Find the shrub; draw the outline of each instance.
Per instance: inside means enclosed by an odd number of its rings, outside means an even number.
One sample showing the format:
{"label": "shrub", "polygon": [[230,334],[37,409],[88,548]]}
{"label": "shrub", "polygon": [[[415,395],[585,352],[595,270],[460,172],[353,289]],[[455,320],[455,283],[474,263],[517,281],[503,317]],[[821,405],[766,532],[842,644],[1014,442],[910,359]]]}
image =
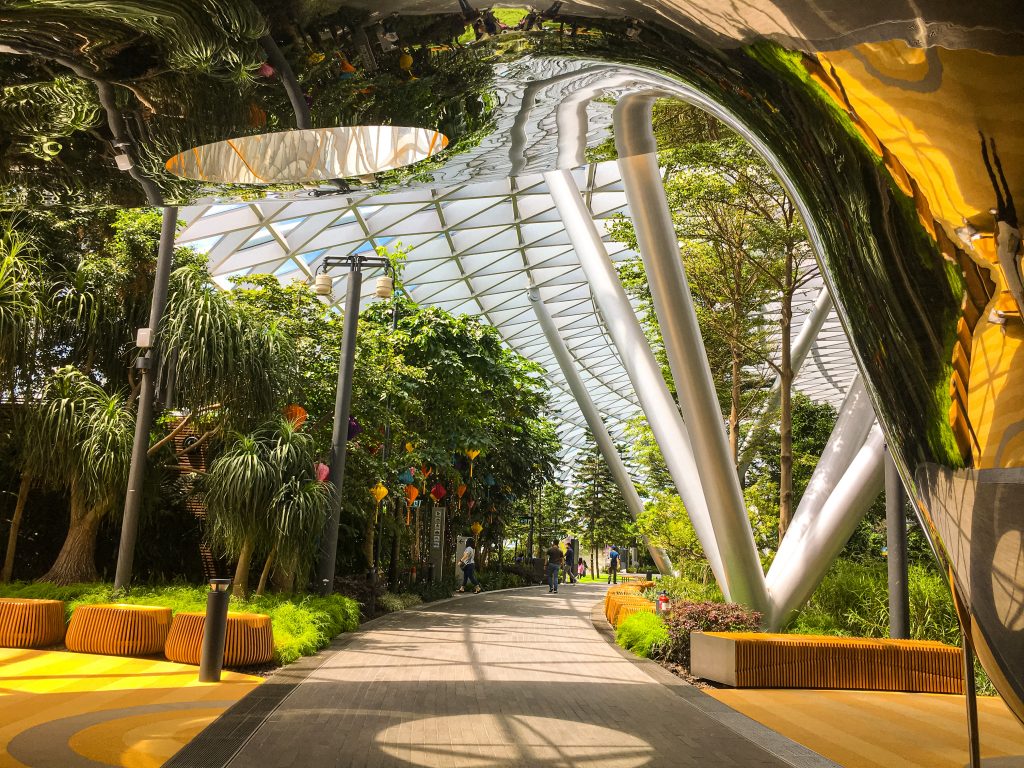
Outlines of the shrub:
{"label": "shrub", "polygon": [[403,593],[396,593],[386,592],[378,597],[378,606],[382,612],[392,612],[410,608],[423,603],[422,599],[419,595],[407,592]]}
{"label": "shrub", "polygon": [[663,654],[665,646],[669,643],[669,632],[663,620],[656,614],[644,612],[639,612],[630,616],[620,623],[616,631],[616,642],[622,647],[643,658],[657,658]]}
{"label": "shrub", "polygon": [[437,582],[419,581],[410,586],[410,591],[420,597],[423,602],[430,602],[451,597],[454,591],[454,581],[444,580]]}
{"label": "shrub", "polygon": [[709,601],[699,602],[682,601],[673,603],[665,620],[668,636],[665,646],[664,659],[679,664],[688,670],[690,663],[690,633],[694,631],[714,632],[735,631],[755,631],[760,628],[761,614],[736,604]]}
{"label": "shrub", "polygon": [[678,577],[664,576],[656,582],[656,586],[645,591],[644,595],[652,600],[656,600],[658,594],[664,590],[672,600],[695,602],[724,602],[723,595],[714,580],[705,581],[684,575]]}

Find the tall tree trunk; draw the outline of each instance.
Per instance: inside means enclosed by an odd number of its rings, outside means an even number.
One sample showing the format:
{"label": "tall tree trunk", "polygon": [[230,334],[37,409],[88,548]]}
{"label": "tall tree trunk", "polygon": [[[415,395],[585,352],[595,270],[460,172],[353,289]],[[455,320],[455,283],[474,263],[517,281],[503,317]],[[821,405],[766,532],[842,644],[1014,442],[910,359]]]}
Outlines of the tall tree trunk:
{"label": "tall tree trunk", "polygon": [[793,377],[791,354],[792,292],[788,291],[782,296],[781,309],[780,381],[780,504],[779,541],[783,539],[792,520],[793,510],[793,467],[792,444],[792,407],[791,388]]}
{"label": "tall tree trunk", "polygon": [[401,521],[397,519],[399,515],[396,504],[396,526],[391,541],[389,566],[388,571],[388,581],[391,591],[398,592],[399,572],[399,567],[401,555],[400,545],[401,543],[400,529]]}
{"label": "tall tree trunk", "polygon": [[293,564],[286,564],[283,560],[278,560],[273,569],[270,579],[274,591],[283,594],[293,594],[295,590],[296,574],[295,568]]}
{"label": "tall tree trunk", "polygon": [[421,526],[420,508],[418,505],[414,511],[414,537],[412,545],[412,554],[413,568],[412,581],[416,582],[416,572],[420,565]]}
{"label": "tall tree trunk", "polygon": [[729,436],[730,452],[734,466],[738,469],[739,463],[739,434],[741,385],[741,363],[739,351],[735,344],[730,344],[731,360],[731,403],[729,419]]}
{"label": "tall tree trunk", "polygon": [[71,515],[69,529],[63,545],[52,567],[40,580],[60,585],[98,581],[99,577],[95,565],[95,547],[99,525],[106,510],[87,508],[77,489],[77,484],[73,483],[71,491]]}
{"label": "tall tree trunk", "polygon": [[18,494],[11,524],[2,572],[0,576],[0,582],[5,583],[9,582],[12,577],[18,535],[25,508],[33,479],[30,473],[24,471],[21,476]]}
{"label": "tall tree trunk", "polygon": [[266,559],[258,584],[256,592],[257,595],[263,595],[265,591],[267,582],[273,566],[277,551],[276,543]]}
{"label": "tall tree trunk", "polygon": [[234,586],[237,594],[244,598],[248,598],[249,586],[249,574],[251,559],[254,550],[255,542],[251,536],[244,540],[237,562],[235,570]]}

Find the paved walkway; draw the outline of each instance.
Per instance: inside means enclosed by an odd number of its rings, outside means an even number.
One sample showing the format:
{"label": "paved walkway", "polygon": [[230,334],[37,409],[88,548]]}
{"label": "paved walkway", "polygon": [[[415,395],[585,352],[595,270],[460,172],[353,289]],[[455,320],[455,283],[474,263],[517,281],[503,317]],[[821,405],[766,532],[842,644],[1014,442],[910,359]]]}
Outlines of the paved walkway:
{"label": "paved walkway", "polygon": [[[306,677],[297,684],[228,763],[232,768],[351,766],[541,766],[545,768],[670,766],[681,767],[832,765],[735,713],[663,671],[667,687],[601,637],[591,620],[592,609],[604,596],[601,585],[577,585],[550,596],[543,587],[466,596],[434,606],[389,615],[342,639]],[[764,747],[788,756],[784,761]]]}

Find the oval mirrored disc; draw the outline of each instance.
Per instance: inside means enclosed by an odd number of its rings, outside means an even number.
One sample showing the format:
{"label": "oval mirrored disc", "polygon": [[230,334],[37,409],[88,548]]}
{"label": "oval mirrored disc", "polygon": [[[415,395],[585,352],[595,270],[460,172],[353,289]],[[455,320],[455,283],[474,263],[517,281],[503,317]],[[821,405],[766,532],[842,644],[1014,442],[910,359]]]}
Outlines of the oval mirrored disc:
{"label": "oval mirrored disc", "polygon": [[409,165],[434,155],[447,147],[448,138],[437,131],[423,128],[395,126],[354,126],[286,131],[233,138],[194,148],[175,155],[166,162],[166,169],[175,175],[200,181],[247,184],[321,182],[341,178],[363,177]]}

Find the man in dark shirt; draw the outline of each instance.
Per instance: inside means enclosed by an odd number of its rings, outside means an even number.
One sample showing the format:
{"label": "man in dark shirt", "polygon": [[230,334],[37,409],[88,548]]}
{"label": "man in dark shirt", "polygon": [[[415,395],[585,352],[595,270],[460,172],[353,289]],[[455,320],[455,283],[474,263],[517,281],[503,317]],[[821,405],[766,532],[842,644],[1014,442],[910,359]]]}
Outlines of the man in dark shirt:
{"label": "man in dark shirt", "polygon": [[564,570],[568,583],[572,584],[576,584],[576,576],[574,569],[575,558],[571,540],[567,544],[564,560]]}
{"label": "man in dark shirt", "polygon": [[556,539],[547,551],[547,575],[549,586],[549,593],[557,593],[559,571],[563,562],[564,557]]}
{"label": "man in dark shirt", "polygon": [[612,545],[609,555],[609,560],[610,564],[608,576],[608,584],[617,583],[617,575],[619,567],[619,552],[616,546]]}

